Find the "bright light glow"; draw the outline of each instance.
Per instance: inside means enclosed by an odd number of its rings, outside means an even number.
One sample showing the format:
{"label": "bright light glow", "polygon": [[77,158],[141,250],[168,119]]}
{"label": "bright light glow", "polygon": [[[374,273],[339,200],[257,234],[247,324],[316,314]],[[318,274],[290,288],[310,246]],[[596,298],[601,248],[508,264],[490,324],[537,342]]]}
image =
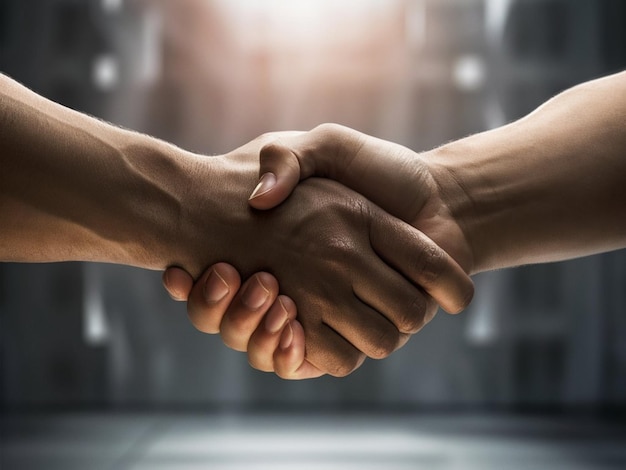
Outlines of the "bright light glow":
{"label": "bright light glow", "polygon": [[489,310],[482,310],[474,313],[475,314],[469,319],[471,320],[468,324],[466,335],[469,343],[474,345],[481,346],[492,344],[497,338],[498,333],[493,316]]}
{"label": "bright light glow", "polygon": [[84,269],[83,317],[83,337],[86,343],[92,346],[100,346],[108,342],[110,338],[110,330],[102,296],[102,286],[97,271],[97,267],[90,265],[86,265]]}
{"label": "bright light glow", "polygon": [[340,1],[330,0],[219,0],[220,7],[231,16],[232,23],[242,23],[246,25],[240,36],[259,46],[259,39],[264,40],[271,45],[283,45],[298,44],[300,48],[303,42],[312,41],[317,44],[329,42],[338,36],[344,37],[350,36],[353,30],[358,29],[360,33],[367,30],[369,23],[376,18],[379,13],[393,11],[398,5],[398,0],[344,0]]}
{"label": "bright light glow", "polygon": [[453,78],[456,85],[461,91],[474,91],[479,90],[483,86],[485,79],[485,65],[484,61],[480,56],[474,55],[467,55],[459,57],[454,65],[453,72]]}
{"label": "bright light glow", "polygon": [[248,12],[262,13],[285,20],[307,20],[312,17],[316,17],[323,16],[330,11],[337,10],[341,10],[357,14],[363,11],[369,11],[382,8],[386,9],[397,2],[392,1],[366,0],[293,0],[289,1],[281,0],[221,0],[224,6],[229,8],[235,12],[241,14]]}
{"label": "bright light glow", "polygon": [[425,2],[411,2],[407,5],[406,18],[406,39],[408,44],[415,50],[419,50],[425,41],[426,37],[426,6]]}
{"label": "bright light glow", "polygon": [[122,10],[123,4],[123,0],[101,0],[101,5],[103,10],[107,13],[116,13]]}
{"label": "bright light glow", "polygon": [[232,432],[217,429],[215,433],[204,430],[197,432],[187,430],[170,436],[165,442],[160,442],[152,450],[153,456],[182,454],[188,457],[194,455],[226,456],[231,455],[265,455],[300,456],[304,454],[332,456],[347,455],[388,456],[399,457],[433,455],[444,451],[441,440],[414,433],[385,429],[376,430],[340,429],[330,433],[328,429],[308,431],[300,429],[295,432],[257,429],[247,432],[239,430]]}
{"label": "bright light glow", "polygon": [[487,33],[491,41],[495,44],[501,43],[506,23],[512,4],[512,0],[486,0],[485,7],[485,21]]}
{"label": "bright light glow", "polygon": [[117,59],[114,56],[105,54],[98,57],[94,60],[92,71],[93,81],[97,88],[103,91],[110,91],[116,87],[119,81],[119,68]]}
{"label": "bright light glow", "polygon": [[162,51],[161,47],[162,39],[162,18],[157,9],[148,9],[143,15],[141,23],[141,52],[138,67],[138,74],[137,78],[139,82],[145,85],[153,83],[159,78],[162,68]]}

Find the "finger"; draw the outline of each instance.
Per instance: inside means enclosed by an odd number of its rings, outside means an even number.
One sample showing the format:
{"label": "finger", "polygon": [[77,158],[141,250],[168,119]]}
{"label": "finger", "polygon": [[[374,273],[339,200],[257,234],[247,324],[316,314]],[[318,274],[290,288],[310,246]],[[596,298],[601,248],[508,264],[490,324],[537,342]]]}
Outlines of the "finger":
{"label": "finger", "polygon": [[[282,332],[289,321],[295,319],[297,314],[297,309],[295,303],[287,296],[280,295],[273,304],[265,316],[251,336],[247,346],[248,358],[250,365],[256,369],[268,372],[274,372],[274,361],[273,356],[279,345]],[[304,349],[302,353],[304,358]]]}
{"label": "finger", "polygon": [[219,332],[219,328],[222,318],[240,287],[241,281],[238,271],[231,265],[224,263],[218,263],[207,269],[193,286],[189,294],[187,309],[188,316],[192,324],[199,330],[205,333],[215,334]]}
{"label": "finger", "polygon": [[[359,187],[360,176],[368,176],[368,171],[360,171],[358,176],[345,171],[352,160],[349,156],[358,154],[366,136],[346,127],[335,124],[323,124],[306,133],[296,133],[269,141],[260,151],[260,181],[249,199],[250,205],[258,209],[267,209],[275,207],[286,199],[300,181],[311,176],[328,177],[346,184],[350,187]],[[378,173],[372,170],[371,174]]]}
{"label": "finger", "polygon": [[[306,315],[298,318],[305,331],[306,349],[305,357],[310,363],[327,374],[337,377],[343,377],[348,375],[358,368],[362,364],[366,357],[364,353],[358,349],[341,334],[336,331],[330,326],[326,324],[308,324]],[[341,316],[341,312],[336,312],[337,317]]]}
{"label": "finger", "polygon": [[373,249],[392,267],[402,273],[413,282],[421,287],[440,304],[443,309],[450,313],[458,313],[468,306],[473,296],[474,290],[473,282],[465,272],[446,252],[420,231],[378,209],[377,214],[372,216],[372,223],[370,231],[370,237]]}
{"label": "finger", "polygon": [[253,207],[259,209],[268,209],[276,206],[285,200],[297,185],[301,177],[301,171],[297,156],[290,149],[279,143],[274,142],[264,146],[260,152],[260,179],[258,184],[249,198],[249,204]]}
{"label": "finger", "polygon": [[173,300],[180,301],[185,301],[187,300],[193,286],[193,279],[191,275],[181,268],[172,266],[167,268],[164,272],[162,278],[163,285]]}
{"label": "finger", "polygon": [[[370,357],[377,358],[385,357],[406,343],[410,335],[417,333],[435,316],[438,306],[433,298],[379,258],[373,258],[366,267],[359,271],[367,274],[358,275],[353,280],[353,291],[357,299],[370,308],[366,313],[353,310],[345,320],[348,325],[332,326],[342,334],[352,326],[359,342],[355,343],[351,337],[345,337]],[[395,331],[387,331],[392,326]],[[369,319],[369,323],[365,323],[364,319]]]}
{"label": "finger", "polygon": [[264,272],[259,272],[250,277],[244,284],[231,303],[223,317],[219,329],[223,342],[229,347],[238,351],[246,351],[250,338],[278,296],[278,281],[271,274]]}
{"label": "finger", "polygon": [[273,359],[276,374],[282,378],[292,380],[300,380],[320,377],[326,373],[314,365],[305,358],[305,335],[302,325],[296,320],[291,320],[284,329],[281,336],[279,345],[274,354]]}
{"label": "finger", "polygon": [[[295,303],[288,297],[280,295],[269,310],[264,319],[253,333],[247,346],[249,362],[253,368],[269,372],[274,371],[281,377],[287,379],[300,379],[318,377],[326,372],[339,376],[347,375],[360,365],[364,357],[361,351],[345,340],[344,335],[340,335],[328,326],[322,325],[324,333],[324,344],[310,340],[311,347],[310,355],[320,357],[318,364],[324,365],[317,367],[311,362],[305,359],[305,346],[304,331],[300,323],[295,319],[297,312]],[[388,323],[379,313],[375,315]],[[316,345],[318,349],[311,349]]]}
{"label": "finger", "polygon": [[[399,331],[398,327],[388,319],[385,315],[362,302],[359,298],[355,297],[353,305],[343,311],[341,315],[333,314],[324,317],[324,322],[362,353],[371,358],[380,359],[388,356],[406,342],[410,335]],[[391,300],[392,296],[387,293],[383,299]]]}

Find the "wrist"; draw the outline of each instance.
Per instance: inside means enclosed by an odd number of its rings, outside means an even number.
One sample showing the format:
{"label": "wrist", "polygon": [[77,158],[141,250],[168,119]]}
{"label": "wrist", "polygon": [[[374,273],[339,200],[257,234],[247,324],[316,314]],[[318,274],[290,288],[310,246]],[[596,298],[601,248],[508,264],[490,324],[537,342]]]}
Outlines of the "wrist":
{"label": "wrist", "polygon": [[2,102],[3,137],[0,148],[3,169],[0,173],[0,226],[0,260],[43,262],[76,260],[109,262],[162,270],[179,256],[176,243],[181,219],[181,205],[193,168],[193,158],[190,154],[153,138],[118,128],[45,99],[0,74],[0,98]]}
{"label": "wrist", "polygon": [[529,121],[520,120],[511,124],[448,144],[433,151],[433,159],[437,163],[446,200],[454,217],[462,228],[473,254],[473,273],[539,262],[547,262],[569,257],[578,250],[578,246],[568,247],[564,240],[564,230],[570,217],[565,215],[565,210],[571,210],[571,206],[564,207],[560,201],[564,198],[574,201],[576,195],[566,196],[576,185],[565,178],[563,169],[571,161],[552,136],[554,129]]}
{"label": "wrist", "polygon": [[507,204],[512,202],[505,200],[501,190],[492,176],[499,172],[493,169],[513,152],[509,145],[503,144],[499,134],[502,129],[479,134],[447,144],[428,152],[428,160],[442,199],[460,230],[465,241],[471,262],[468,272],[472,274],[499,267],[499,263],[495,258],[504,251],[499,245],[504,238],[499,230],[503,227],[495,218],[507,212]]}
{"label": "wrist", "polygon": [[[182,183],[178,207],[179,209],[176,231],[167,250],[172,255],[167,264],[182,266],[196,279],[210,264],[222,261],[235,265],[243,275],[248,275],[260,268],[264,255],[263,250],[250,250],[251,231],[254,231],[252,221],[263,219],[264,213],[257,213],[248,206],[247,198],[258,180],[258,157],[249,159],[246,151],[235,151],[230,154],[212,157],[187,153],[182,172]],[[245,257],[241,254],[245,252],[249,252]],[[262,238],[256,237],[260,244]]]}
{"label": "wrist", "polygon": [[115,147],[111,167],[113,191],[109,191],[111,199],[105,203],[103,210],[109,213],[102,222],[98,222],[102,239],[114,244],[118,249],[106,254],[107,257],[116,256],[122,259],[105,259],[109,261],[150,269],[160,270],[175,263],[180,257],[178,250],[179,243],[182,206],[192,169],[192,159],[189,153],[157,139],[132,132],[115,129]]}

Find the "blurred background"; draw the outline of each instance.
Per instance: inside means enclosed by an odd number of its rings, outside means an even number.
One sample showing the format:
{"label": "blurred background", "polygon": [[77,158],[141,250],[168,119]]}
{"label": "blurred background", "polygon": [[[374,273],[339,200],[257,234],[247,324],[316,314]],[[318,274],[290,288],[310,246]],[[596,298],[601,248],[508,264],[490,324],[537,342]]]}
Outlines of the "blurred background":
{"label": "blurred background", "polygon": [[[626,468],[626,335],[626,255],[623,251],[555,264],[476,275],[477,294],[470,309],[456,318],[441,313],[402,349],[384,361],[368,361],[352,376],[291,383],[251,369],[244,355],[226,349],[219,338],[200,334],[187,322],[184,305],[171,301],[160,285],[160,274],[119,266],[75,263],[44,265],[0,264],[0,330],[1,468],[410,468]],[[337,122],[420,151],[510,122],[568,86],[626,68],[626,2],[613,0],[4,0],[0,1],[0,70],[48,98],[120,125],[145,132],[208,155],[226,152],[269,130],[310,129],[321,122]]]}

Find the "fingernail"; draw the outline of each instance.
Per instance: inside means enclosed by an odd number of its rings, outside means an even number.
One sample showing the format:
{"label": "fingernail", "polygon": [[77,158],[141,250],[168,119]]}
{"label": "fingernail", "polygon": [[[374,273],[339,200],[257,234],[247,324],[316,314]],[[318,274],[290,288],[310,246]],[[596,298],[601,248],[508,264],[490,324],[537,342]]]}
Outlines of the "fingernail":
{"label": "fingernail", "polygon": [[256,187],[250,196],[249,200],[253,199],[266,193],[272,189],[275,185],[277,180],[276,181],[276,177],[273,173],[269,172],[262,175]]}
{"label": "fingernail", "polygon": [[293,336],[294,336],[292,327],[290,322],[289,322],[283,331],[282,335],[280,340],[279,347],[284,350],[290,347],[293,341]]}
{"label": "fingernail", "polygon": [[288,314],[279,296],[278,300],[282,308],[280,309],[274,309],[267,314],[265,322],[265,327],[268,332],[274,334],[281,330],[284,325],[288,319]]}
{"label": "fingernail", "polygon": [[215,269],[212,269],[205,283],[203,292],[206,302],[210,304],[216,303],[223,299],[228,294],[230,290],[228,285]]}
{"label": "fingernail", "polygon": [[255,282],[251,282],[247,284],[243,293],[242,294],[242,301],[248,308],[252,310],[256,310],[260,308],[266,301],[271,293],[265,287],[262,283],[257,275],[254,275]]}

